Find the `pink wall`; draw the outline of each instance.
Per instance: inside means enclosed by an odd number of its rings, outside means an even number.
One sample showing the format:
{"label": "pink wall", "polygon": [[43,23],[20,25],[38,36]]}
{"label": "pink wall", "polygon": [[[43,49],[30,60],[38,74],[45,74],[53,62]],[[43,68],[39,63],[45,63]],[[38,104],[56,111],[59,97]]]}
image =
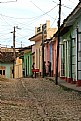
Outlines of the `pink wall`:
{"label": "pink wall", "polygon": [[[52,65],[53,73],[53,77],[56,73],[56,63],[57,49],[57,38],[53,41],[52,42]],[[48,61],[50,61],[50,45],[51,44],[47,43],[45,45],[45,54],[46,68],[46,72],[48,72]],[[58,74],[60,71],[60,61],[59,59],[58,66]]]}
{"label": "pink wall", "polygon": [[35,45],[32,45],[32,53],[35,52]]}
{"label": "pink wall", "polygon": [[46,53],[45,51],[46,55],[45,59],[46,63],[46,74],[48,71],[48,60],[50,60],[50,47],[49,43],[46,43],[45,46],[46,50],[45,48]]}
{"label": "pink wall", "polygon": [[[53,73],[55,76],[56,72],[56,63],[57,51],[57,39],[53,41],[52,46],[52,53],[53,57],[52,55],[53,65]],[[60,71],[60,61],[59,59],[58,66],[58,74]]]}

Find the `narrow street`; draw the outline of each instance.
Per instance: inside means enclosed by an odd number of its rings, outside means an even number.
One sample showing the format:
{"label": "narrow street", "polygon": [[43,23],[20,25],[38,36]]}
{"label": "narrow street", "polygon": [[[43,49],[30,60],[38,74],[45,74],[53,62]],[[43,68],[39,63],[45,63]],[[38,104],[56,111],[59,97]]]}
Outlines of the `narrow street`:
{"label": "narrow street", "polygon": [[56,86],[52,81],[40,78],[35,78],[37,79],[31,78],[24,78],[24,79],[2,80],[0,80],[1,92],[1,101],[0,105],[1,113],[1,121],[81,121],[81,94],[80,94],[77,92],[67,90],[63,90],[63,88],[59,86]]}

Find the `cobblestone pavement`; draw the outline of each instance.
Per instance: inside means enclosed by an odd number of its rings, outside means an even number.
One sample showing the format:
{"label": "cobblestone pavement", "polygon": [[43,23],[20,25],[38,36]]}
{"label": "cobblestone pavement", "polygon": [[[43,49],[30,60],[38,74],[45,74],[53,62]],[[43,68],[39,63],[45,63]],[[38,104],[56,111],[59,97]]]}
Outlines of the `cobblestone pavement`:
{"label": "cobblestone pavement", "polygon": [[1,89],[0,94],[1,92],[1,101],[0,105],[1,113],[1,121],[81,121],[81,94],[80,94],[76,92],[67,90],[63,90],[63,88],[55,85],[53,82],[45,79],[39,78],[33,79],[35,78],[26,78],[24,79],[10,80],[4,81],[0,81],[0,85]]}

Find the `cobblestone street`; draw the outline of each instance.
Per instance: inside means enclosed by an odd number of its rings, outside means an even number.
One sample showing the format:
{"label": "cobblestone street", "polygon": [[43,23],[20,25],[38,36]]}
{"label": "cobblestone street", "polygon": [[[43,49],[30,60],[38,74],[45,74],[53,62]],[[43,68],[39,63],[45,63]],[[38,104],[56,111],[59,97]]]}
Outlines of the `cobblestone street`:
{"label": "cobblestone street", "polygon": [[0,81],[1,91],[1,101],[0,105],[1,113],[1,121],[81,121],[81,94],[80,94],[77,92],[69,90],[65,90],[61,87],[60,86],[56,86],[53,82],[48,79],[36,78],[37,79],[31,78],[27,78],[23,79],[19,79],[15,80],[16,79],[10,80],[2,80]]}

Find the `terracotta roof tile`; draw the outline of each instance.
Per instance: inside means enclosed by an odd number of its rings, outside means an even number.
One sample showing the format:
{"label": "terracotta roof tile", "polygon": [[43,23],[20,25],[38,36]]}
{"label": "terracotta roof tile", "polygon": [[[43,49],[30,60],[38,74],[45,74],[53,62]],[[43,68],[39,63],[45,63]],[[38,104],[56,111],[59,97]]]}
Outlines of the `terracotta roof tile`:
{"label": "terracotta roof tile", "polygon": [[[7,62],[8,63],[13,61],[14,60],[13,53],[14,52],[1,52],[0,55],[0,62]],[[18,54],[17,52],[16,55]]]}

